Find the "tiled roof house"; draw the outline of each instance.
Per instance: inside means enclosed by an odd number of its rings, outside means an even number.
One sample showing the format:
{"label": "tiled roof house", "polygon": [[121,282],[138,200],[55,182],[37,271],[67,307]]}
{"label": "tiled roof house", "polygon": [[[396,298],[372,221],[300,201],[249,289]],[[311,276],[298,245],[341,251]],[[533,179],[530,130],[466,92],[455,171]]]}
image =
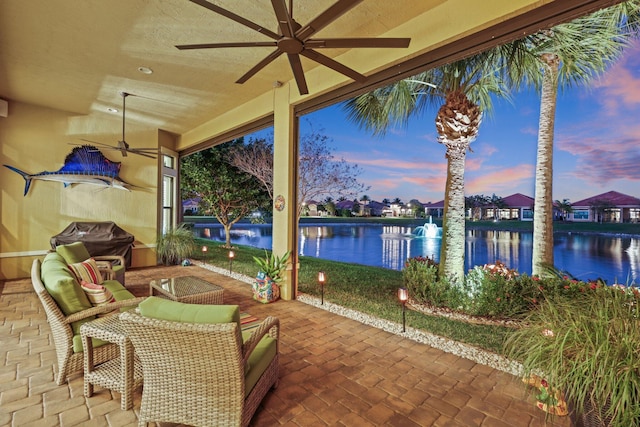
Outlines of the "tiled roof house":
{"label": "tiled roof house", "polygon": [[569,215],[569,219],[574,221],[589,222],[640,222],[640,199],[635,197],[614,191],[611,191],[594,196],[572,203],[573,212]]}

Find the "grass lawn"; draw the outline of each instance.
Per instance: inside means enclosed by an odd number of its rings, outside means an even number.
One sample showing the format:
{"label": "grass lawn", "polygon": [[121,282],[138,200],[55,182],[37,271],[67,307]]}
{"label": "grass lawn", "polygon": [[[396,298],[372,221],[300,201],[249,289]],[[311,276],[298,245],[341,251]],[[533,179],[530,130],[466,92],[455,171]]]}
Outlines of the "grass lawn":
{"label": "grass lawn", "polygon": [[[324,271],[327,278],[324,294],[324,299],[338,305],[352,309],[394,322],[402,323],[401,306],[397,298],[397,289],[402,286],[402,272],[388,269],[330,261],[312,257],[300,257],[299,284],[299,292],[320,297],[320,289],[317,283],[317,271]],[[502,352],[502,344],[510,329],[502,326],[474,325],[461,321],[428,315],[420,312],[408,310],[406,314],[406,325],[498,353]],[[264,250],[246,246],[236,246],[234,250],[233,272],[253,277],[257,274],[258,268],[252,256],[264,256]],[[222,247],[221,243],[198,238],[198,246],[207,245],[206,262],[221,268],[229,268],[228,250]],[[203,255],[199,254],[193,258],[201,259]]]}

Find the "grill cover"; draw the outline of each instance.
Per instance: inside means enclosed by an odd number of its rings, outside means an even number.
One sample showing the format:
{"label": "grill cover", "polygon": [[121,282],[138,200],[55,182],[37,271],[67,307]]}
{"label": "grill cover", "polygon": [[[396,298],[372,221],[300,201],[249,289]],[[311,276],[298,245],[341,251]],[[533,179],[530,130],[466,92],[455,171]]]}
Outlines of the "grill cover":
{"label": "grill cover", "polygon": [[91,256],[110,255],[119,255],[125,258],[127,268],[131,267],[131,253],[133,246],[134,236],[121,228],[113,222],[73,222],[57,235],[52,237],[50,241],[53,250],[59,245],[68,244],[79,241],[83,242],[86,248]]}

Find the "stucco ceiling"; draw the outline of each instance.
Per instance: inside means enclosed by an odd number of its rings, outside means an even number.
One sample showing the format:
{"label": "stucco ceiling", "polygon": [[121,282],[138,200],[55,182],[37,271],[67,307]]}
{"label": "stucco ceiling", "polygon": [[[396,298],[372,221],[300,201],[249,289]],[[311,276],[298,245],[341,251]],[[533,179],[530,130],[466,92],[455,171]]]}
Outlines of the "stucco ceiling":
{"label": "stucco ceiling", "polygon": [[[137,95],[127,99],[127,118],[153,127],[181,134],[273,90],[274,81],[289,82],[293,74],[285,55],[275,60],[242,85],[233,83],[274,49],[265,47],[214,49],[181,51],[174,47],[178,44],[242,41],[264,41],[271,40],[253,30],[231,21],[187,0],[1,0],[0,5],[0,98],[81,114],[106,114],[107,107],[121,107],[121,91]],[[318,37],[412,37],[411,46],[406,49],[322,49],[323,53],[366,75],[396,66],[463,37],[488,28],[499,28],[502,22],[544,6],[555,13],[582,3],[597,7],[614,1],[575,1],[493,0],[487,3],[474,0],[365,0],[321,30]],[[274,10],[269,0],[209,0],[268,29],[278,33]],[[305,73],[309,73],[309,96],[292,95],[292,100],[302,101],[351,83],[350,79],[304,58],[302,62]],[[336,2],[332,0],[294,0],[293,17],[303,25]],[[154,74],[142,74],[138,67],[149,67]],[[548,8],[552,3],[560,6]]]}

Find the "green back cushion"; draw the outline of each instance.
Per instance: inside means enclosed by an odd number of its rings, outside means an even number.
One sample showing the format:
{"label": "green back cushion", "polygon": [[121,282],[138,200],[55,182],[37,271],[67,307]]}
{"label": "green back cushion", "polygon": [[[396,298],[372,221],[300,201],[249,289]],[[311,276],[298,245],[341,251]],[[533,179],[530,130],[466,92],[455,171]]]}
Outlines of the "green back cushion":
{"label": "green back cushion", "polygon": [[56,252],[61,255],[68,264],[73,264],[77,263],[82,262],[90,258],[90,255],[86,248],[82,242],[75,242],[70,244],[57,246],[56,248]]}
{"label": "green back cushion", "polygon": [[139,304],[139,309],[142,316],[176,322],[197,323],[203,323],[207,324],[218,323],[229,323],[236,322],[240,331],[240,314],[238,305],[214,305],[188,304],[151,296]]}
{"label": "green back cushion", "polygon": [[76,279],[61,256],[56,253],[48,253],[42,263],[41,272],[41,277],[45,287],[65,315],[69,315],[92,307],[92,306]]}

